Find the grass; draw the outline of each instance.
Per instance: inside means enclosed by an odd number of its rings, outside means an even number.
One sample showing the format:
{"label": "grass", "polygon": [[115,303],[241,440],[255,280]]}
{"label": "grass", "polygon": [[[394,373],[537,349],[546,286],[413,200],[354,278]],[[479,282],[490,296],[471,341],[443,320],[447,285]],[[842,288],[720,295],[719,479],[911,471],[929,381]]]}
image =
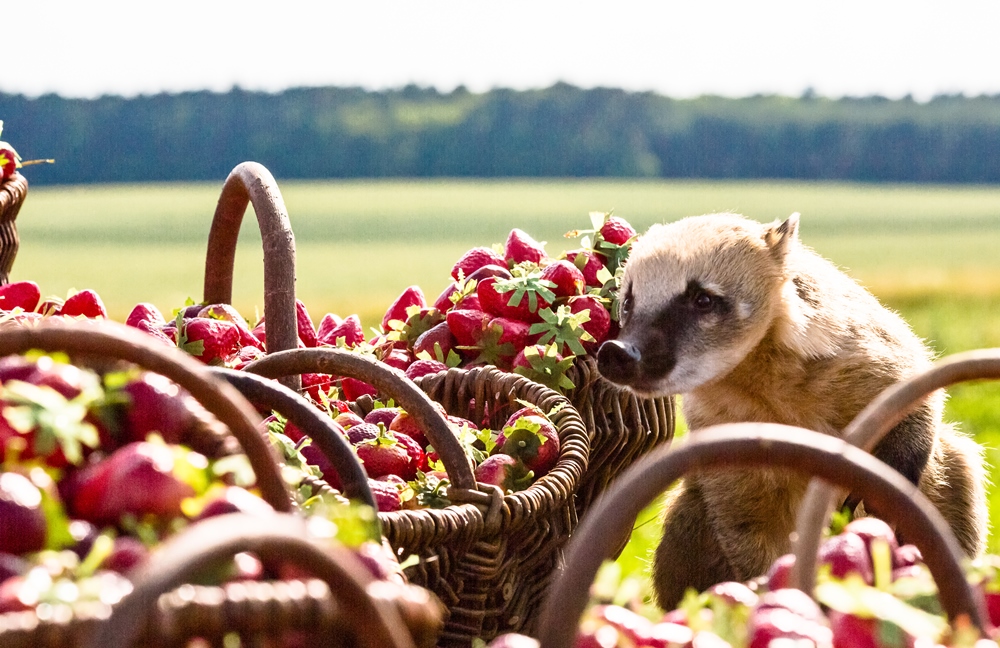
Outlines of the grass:
{"label": "grass", "polygon": [[[281,189],[297,239],[297,292],[317,321],[324,313],[359,314],[367,327],[378,323],[386,306],[408,285],[419,284],[431,300],[446,286],[451,265],[469,247],[503,242],[511,227],[519,227],[547,243],[550,254],[574,246],[562,233],[588,225],[587,211],[614,210],[641,231],[654,222],[674,220],[685,215],[730,210],[767,222],[797,212],[802,213],[802,240],[843,267],[906,318],[940,355],[1000,344],[1000,187],[857,185],[834,183],[584,180],[523,180],[469,181],[419,181],[281,182]],[[205,262],[205,242],[221,183],[32,188],[18,221],[22,244],[11,279],[34,279],[46,294],[64,295],[72,288],[94,288],[103,297],[113,318],[122,320],[134,304],[148,300],[168,313],[189,297],[200,300]],[[984,445],[991,465],[1000,465],[1000,383],[962,385],[951,389],[947,414]],[[236,260],[234,305],[248,315],[261,311],[264,260],[252,210],[245,218]],[[647,553],[659,535],[654,506],[644,517],[621,561],[628,571],[643,570]],[[1000,529],[1000,492],[991,487],[991,517]],[[993,534],[989,549],[1000,553],[1000,534]]]}

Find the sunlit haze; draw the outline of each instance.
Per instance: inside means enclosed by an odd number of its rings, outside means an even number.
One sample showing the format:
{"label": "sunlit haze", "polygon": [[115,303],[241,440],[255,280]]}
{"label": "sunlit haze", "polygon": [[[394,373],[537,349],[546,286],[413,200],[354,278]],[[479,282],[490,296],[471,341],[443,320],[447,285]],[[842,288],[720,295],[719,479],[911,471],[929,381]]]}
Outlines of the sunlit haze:
{"label": "sunlit haze", "polygon": [[1000,94],[1000,38],[1000,3],[980,0],[803,2],[799,0],[652,2],[638,0],[529,2],[407,1],[323,2],[287,0],[283,2],[176,0],[168,3],[102,0],[26,0],[4,3],[3,18],[5,60],[0,72],[0,92],[92,97],[104,94],[132,95],[207,89],[224,92],[235,85],[254,90],[278,91],[293,86],[356,85],[371,89],[393,88],[412,83],[448,91],[461,84],[477,92],[495,87],[540,88],[562,81],[583,87],[606,86],[685,97],[709,93],[738,97],[763,92],[797,96],[810,87],[823,96],[907,95],[923,100],[940,93]]}

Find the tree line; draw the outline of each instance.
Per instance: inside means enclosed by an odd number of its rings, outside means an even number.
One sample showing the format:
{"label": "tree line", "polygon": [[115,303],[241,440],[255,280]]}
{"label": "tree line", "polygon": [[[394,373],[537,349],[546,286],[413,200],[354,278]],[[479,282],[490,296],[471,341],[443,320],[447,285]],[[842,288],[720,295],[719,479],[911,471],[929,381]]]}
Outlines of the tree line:
{"label": "tree line", "polygon": [[808,92],[799,97],[763,95],[736,99],[708,96],[688,100],[607,88],[584,89],[560,83],[546,89],[523,91],[501,89],[475,94],[461,87],[449,93],[415,86],[383,91],[336,87],[298,88],[272,94],[235,88],[223,94],[205,91],[132,97],[66,98],[51,94],[38,97],[0,93],[0,117],[5,123],[4,137],[26,158],[56,158],[56,164],[31,168],[27,173],[32,184],[205,180],[221,180],[237,164],[250,159],[262,163],[279,179],[385,177],[640,177],[658,178],[779,179],[968,183],[1000,183],[1000,96],[941,95],[926,102],[869,97],[829,99]]}

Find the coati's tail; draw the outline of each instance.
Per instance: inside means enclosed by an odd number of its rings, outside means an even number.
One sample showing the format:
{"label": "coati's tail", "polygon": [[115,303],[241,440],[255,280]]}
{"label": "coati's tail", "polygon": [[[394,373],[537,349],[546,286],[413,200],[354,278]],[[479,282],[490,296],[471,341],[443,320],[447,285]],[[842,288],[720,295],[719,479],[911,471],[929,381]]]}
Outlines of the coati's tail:
{"label": "coati's tail", "polygon": [[951,527],[962,549],[970,556],[976,556],[984,550],[988,529],[988,514],[985,502],[985,487],[988,478],[983,463],[982,449],[979,445],[947,424],[941,424],[934,448],[919,483],[920,489],[937,508]]}

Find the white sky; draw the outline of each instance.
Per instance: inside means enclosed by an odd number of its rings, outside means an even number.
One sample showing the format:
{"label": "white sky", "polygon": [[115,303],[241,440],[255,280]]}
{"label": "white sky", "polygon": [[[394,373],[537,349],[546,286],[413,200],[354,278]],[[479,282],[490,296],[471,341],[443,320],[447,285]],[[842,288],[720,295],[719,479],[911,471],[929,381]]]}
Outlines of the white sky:
{"label": "white sky", "polygon": [[546,87],[559,80],[584,87],[609,86],[686,97],[709,93],[740,97],[758,92],[797,95],[809,86],[826,96],[882,94],[894,98],[910,93],[922,100],[943,92],[1000,94],[1000,1],[846,0],[825,3],[812,0],[685,0],[678,2],[619,0],[464,2],[445,0],[418,1],[196,0],[0,0],[3,58],[0,64],[0,91],[35,96],[48,92],[80,97],[206,89],[224,91],[237,84],[245,88],[277,91],[291,86],[360,85],[369,88],[399,87],[411,82],[447,91],[462,83],[471,89]]}

